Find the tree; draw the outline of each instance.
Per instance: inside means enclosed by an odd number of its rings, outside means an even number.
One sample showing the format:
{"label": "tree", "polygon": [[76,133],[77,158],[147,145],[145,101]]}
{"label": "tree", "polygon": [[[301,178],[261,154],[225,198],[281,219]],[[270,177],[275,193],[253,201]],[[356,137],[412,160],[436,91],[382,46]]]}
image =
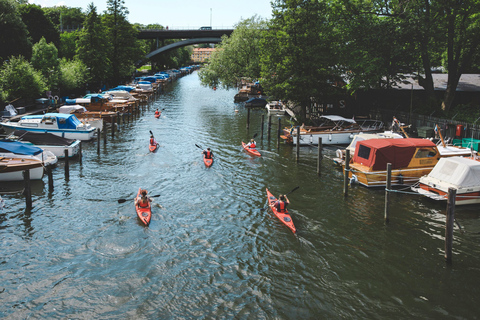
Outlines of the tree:
{"label": "tree", "polygon": [[100,18],[97,13],[95,5],[91,2],[87,9],[87,14],[84,23],[83,22],[84,27],[80,32],[76,50],[76,55],[84,64],[89,69],[88,79],[91,89],[97,90],[101,85],[106,77],[109,61],[107,57],[108,47],[108,42],[105,40],[106,38]]}
{"label": "tree", "polygon": [[5,101],[11,101],[20,98],[35,98],[42,95],[42,94],[46,89],[46,85],[40,72],[35,70],[29,62],[22,56],[12,57],[8,61],[4,62],[1,70],[0,71],[0,90],[2,93],[2,99]]}
{"label": "tree", "polygon": [[87,81],[88,77],[88,70],[86,66],[78,59],[68,60],[64,58],[60,62],[61,77],[60,78],[60,88],[61,92],[65,93],[69,93],[73,91],[79,91],[80,88],[83,88]]}
{"label": "tree", "polygon": [[59,33],[53,24],[45,15],[43,11],[40,6],[32,4],[27,4],[25,5],[20,5],[20,11],[21,17],[23,21],[27,27],[32,43],[37,43],[43,36],[48,43],[53,42],[57,48],[59,45]]}
{"label": "tree", "polygon": [[260,75],[260,60],[262,55],[260,43],[263,33],[267,26],[266,22],[257,16],[239,22],[236,26],[230,37],[223,36],[221,44],[216,46],[217,50],[212,55],[207,65],[199,71],[199,75],[202,83],[211,87],[220,85],[226,88],[235,87],[239,82],[241,78],[259,79]]}
{"label": "tree", "polygon": [[56,6],[54,7],[49,7],[43,8],[46,16],[53,24],[57,30],[60,30],[60,32],[73,30],[77,30],[81,28],[84,20],[85,20],[85,15],[80,7],[76,7]]}
{"label": "tree", "polygon": [[20,16],[17,4],[12,0],[0,0],[0,63],[9,57],[9,56],[22,55],[29,58],[31,54],[32,43],[28,40],[28,31]]}
{"label": "tree", "polygon": [[76,53],[76,44],[79,38],[80,32],[80,30],[74,30],[76,31],[68,32],[64,32],[60,34],[60,38],[59,57],[64,58],[62,57],[69,59],[73,59]]}
{"label": "tree", "polygon": [[58,89],[58,84],[60,76],[60,68],[58,56],[58,51],[53,43],[47,43],[44,37],[42,37],[39,42],[34,45],[32,51],[31,65],[37,70],[40,71],[43,76],[45,80],[46,84],[48,90],[54,91]]}

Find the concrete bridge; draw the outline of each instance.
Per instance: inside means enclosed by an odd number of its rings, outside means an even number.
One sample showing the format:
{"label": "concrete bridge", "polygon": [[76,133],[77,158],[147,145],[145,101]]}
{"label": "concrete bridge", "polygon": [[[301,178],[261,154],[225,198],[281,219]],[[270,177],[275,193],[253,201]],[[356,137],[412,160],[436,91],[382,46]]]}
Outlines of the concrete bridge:
{"label": "concrete bridge", "polygon": [[[222,35],[226,35],[229,36],[233,31],[233,29],[207,29],[210,27],[204,27],[194,30],[141,30],[137,36],[140,39],[157,39],[157,49],[144,56],[146,60],[158,54],[181,47],[195,44],[208,43],[220,43]],[[167,45],[163,45],[165,39],[181,39],[183,40]],[[143,60],[136,62],[137,66],[142,64]],[[161,40],[162,46],[158,45]]]}

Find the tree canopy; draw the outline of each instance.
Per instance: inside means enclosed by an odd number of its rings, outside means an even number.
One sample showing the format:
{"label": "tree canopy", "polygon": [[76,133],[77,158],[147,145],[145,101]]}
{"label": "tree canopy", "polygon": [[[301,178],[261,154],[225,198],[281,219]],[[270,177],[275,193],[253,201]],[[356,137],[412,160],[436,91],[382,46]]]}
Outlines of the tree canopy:
{"label": "tree canopy", "polygon": [[28,58],[30,57],[32,45],[28,37],[28,31],[26,26],[22,20],[18,8],[18,4],[13,0],[0,0],[0,63],[12,56],[22,55]]}

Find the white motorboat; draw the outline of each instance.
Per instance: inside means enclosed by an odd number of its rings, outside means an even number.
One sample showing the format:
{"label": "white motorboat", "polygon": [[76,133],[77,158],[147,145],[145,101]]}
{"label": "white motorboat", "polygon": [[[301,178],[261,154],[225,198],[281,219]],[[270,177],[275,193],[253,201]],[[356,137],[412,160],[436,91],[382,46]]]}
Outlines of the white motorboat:
{"label": "white motorboat", "polygon": [[100,131],[103,131],[103,119],[95,116],[99,113],[97,112],[88,112],[84,106],[78,105],[65,105],[58,108],[58,112],[64,114],[74,114],[81,122],[85,124],[89,124],[96,129],[100,129]]}
{"label": "white motorboat", "polygon": [[12,133],[8,138],[14,140],[33,145],[42,149],[46,151],[50,151],[59,159],[65,158],[65,150],[68,150],[68,154],[69,158],[77,156],[79,154],[81,141],[80,140],[68,139],[64,138],[48,133],[39,133],[31,132],[23,130],[17,130]]}
{"label": "white motorboat", "polygon": [[50,165],[55,166],[59,160],[51,151],[45,150],[33,145],[29,145],[24,143],[8,139],[4,139],[0,141],[0,158],[8,158],[29,159],[33,159],[40,160],[44,166]]}
{"label": "white motorboat", "polygon": [[286,113],[284,104],[283,104],[279,101],[270,101],[265,105],[265,109],[266,107],[268,113],[272,115],[283,115]]}
{"label": "white motorboat", "polygon": [[95,133],[95,128],[90,125],[80,122],[76,116],[71,114],[53,113],[48,113],[41,115],[30,115],[24,116],[17,122],[9,121],[1,123],[5,131],[9,134],[16,130],[23,130],[35,132],[51,133],[55,135],[70,139],[83,140],[89,140],[93,138]]}
{"label": "white motorboat", "polygon": [[0,157],[0,181],[4,182],[7,181],[20,181],[24,180],[23,171],[29,170],[30,180],[42,180],[44,173],[44,167],[42,161],[37,159],[13,158],[6,158]]}
{"label": "white motorboat", "polygon": [[455,205],[480,204],[480,162],[472,159],[461,157],[448,157],[446,158],[441,158],[429,174],[421,177],[418,183],[411,187],[412,190],[435,200],[444,201],[448,199],[449,188],[456,188],[456,194]]}

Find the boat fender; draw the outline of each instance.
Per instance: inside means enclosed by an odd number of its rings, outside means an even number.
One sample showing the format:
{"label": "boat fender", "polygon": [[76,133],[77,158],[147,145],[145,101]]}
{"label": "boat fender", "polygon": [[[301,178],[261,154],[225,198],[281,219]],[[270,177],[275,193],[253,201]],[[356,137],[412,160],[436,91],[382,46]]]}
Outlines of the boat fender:
{"label": "boat fender", "polygon": [[353,137],[353,134],[350,134],[349,138],[352,139],[353,139],[354,135]]}
{"label": "boat fender", "polygon": [[332,142],[332,134],[329,134],[328,138],[330,142],[331,140]]}
{"label": "boat fender", "polygon": [[404,177],[401,173],[397,176],[398,179],[398,183],[403,185],[404,181]]}
{"label": "boat fender", "polygon": [[352,174],[352,177],[350,179],[350,185],[354,185],[358,183],[358,179],[356,175],[354,174]]}
{"label": "boat fender", "polygon": [[336,152],[336,157],[342,159],[343,159],[343,153],[341,149],[337,149]]}

